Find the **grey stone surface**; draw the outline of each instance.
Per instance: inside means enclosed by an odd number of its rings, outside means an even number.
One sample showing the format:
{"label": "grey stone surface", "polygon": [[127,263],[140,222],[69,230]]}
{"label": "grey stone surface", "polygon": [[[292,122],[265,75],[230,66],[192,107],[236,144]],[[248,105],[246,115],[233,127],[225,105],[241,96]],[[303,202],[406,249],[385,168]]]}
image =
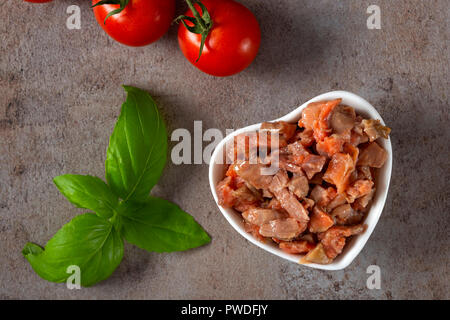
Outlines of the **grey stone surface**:
{"label": "grey stone surface", "polygon": [[[90,1],[58,0],[46,5],[25,4],[17,0],[7,0],[0,3],[0,271],[0,298],[97,299],[203,299],[218,298],[225,299],[260,298],[283,299],[449,299],[449,179],[449,35],[450,5],[448,0],[427,1],[241,0],[255,13],[262,26],[262,41],[260,53],[250,68],[238,75],[226,78],[215,78],[201,73],[186,61],[178,48],[175,25],[159,42],[143,48],[129,48],[114,42],[98,26],[89,7]],[[108,139],[125,96],[120,84],[130,84],[146,89],[157,99],[171,131],[177,128],[193,129],[193,120],[203,120],[203,128],[236,128],[281,116],[310,98],[333,89],[347,90],[361,95],[375,106],[392,129],[394,164],[390,193],[379,223],[365,248],[350,266],[343,271],[332,272],[318,271],[282,260],[252,245],[236,233],[219,212],[209,191],[207,165],[168,165],[155,193],[177,203],[193,215],[212,236],[212,244],[188,252],[165,254],[149,253],[127,244],[123,261],[111,278],[91,288],[69,291],[64,284],[50,283],[38,278],[20,252],[27,240],[43,244],[65,223],[82,211],[69,204],[52,184],[52,177],[65,173],[88,173],[102,176]],[[82,11],[82,30],[68,30],[65,25],[67,7],[78,2]],[[381,6],[382,30],[368,30],[366,9],[371,3]],[[366,268],[372,264],[380,266],[382,274],[382,290],[368,290]],[[182,1],[178,1],[178,11],[182,13]]]}

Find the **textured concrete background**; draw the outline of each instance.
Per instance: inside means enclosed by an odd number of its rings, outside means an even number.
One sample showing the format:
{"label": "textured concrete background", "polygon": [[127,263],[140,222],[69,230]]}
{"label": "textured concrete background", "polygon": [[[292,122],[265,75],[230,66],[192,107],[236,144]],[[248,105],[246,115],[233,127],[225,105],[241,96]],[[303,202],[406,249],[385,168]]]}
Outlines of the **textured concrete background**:
{"label": "textured concrete background", "polygon": [[[77,299],[82,298],[141,298],[240,299],[244,298],[301,299],[357,299],[450,298],[449,259],[449,137],[449,35],[450,1],[310,0],[242,0],[255,14],[261,24],[263,36],[260,53],[250,68],[239,75],[227,78],[215,78],[201,73],[185,60],[178,48],[175,27],[159,42],[143,48],[129,48],[112,41],[98,26],[89,7],[90,1],[58,0],[46,5],[25,4],[18,0],[8,0],[0,2],[0,230],[0,299],[19,298]],[[312,97],[333,89],[347,90],[363,96],[375,106],[392,130],[394,165],[390,193],[380,221],[366,247],[345,271],[331,272],[319,271],[284,261],[252,245],[238,235],[220,214],[209,191],[207,165],[168,165],[155,193],[179,204],[196,218],[214,238],[210,245],[187,252],[167,254],[149,253],[127,244],[123,261],[111,278],[91,288],[71,291],[62,284],[53,284],[38,278],[20,252],[27,240],[43,244],[65,223],[82,211],[69,204],[52,184],[52,177],[66,173],[94,174],[102,176],[108,139],[125,97],[121,84],[130,84],[146,89],[157,99],[171,131],[177,128],[193,129],[193,120],[202,120],[204,128],[236,128],[281,116]],[[82,30],[69,30],[65,27],[67,6],[77,3],[82,11]],[[382,274],[382,290],[368,290],[366,269],[371,263],[380,266]],[[381,6],[382,30],[368,30],[366,9],[371,3]],[[178,0],[178,11],[183,12],[182,2]]]}

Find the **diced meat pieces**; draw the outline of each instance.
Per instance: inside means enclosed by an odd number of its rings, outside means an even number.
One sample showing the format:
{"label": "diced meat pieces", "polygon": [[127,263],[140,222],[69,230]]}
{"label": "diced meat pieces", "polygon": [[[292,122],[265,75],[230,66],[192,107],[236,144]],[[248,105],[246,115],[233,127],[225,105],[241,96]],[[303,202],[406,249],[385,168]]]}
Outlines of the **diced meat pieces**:
{"label": "diced meat pieces", "polygon": [[265,237],[273,237],[282,240],[288,241],[298,236],[302,231],[298,221],[292,218],[288,218],[286,219],[282,219],[274,220],[262,225],[259,230],[260,234]]}
{"label": "diced meat pieces", "polygon": [[338,153],[333,156],[323,177],[326,182],[336,185],[338,193],[344,193],[348,185],[350,176],[354,170],[355,166],[351,156],[348,154]]}
{"label": "diced meat pieces", "polygon": [[260,227],[256,225],[244,221],[244,229],[247,233],[251,233],[256,239],[262,242],[264,242],[265,238],[259,233]]}
{"label": "diced meat pieces", "polygon": [[275,194],[288,186],[289,180],[289,178],[286,171],[282,169],[280,169],[277,173],[277,174],[272,177],[271,182],[268,187],[271,192]]}
{"label": "diced meat pieces", "polygon": [[327,157],[310,154],[310,155],[306,156],[301,166],[304,171],[309,179],[310,179],[317,173],[321,172],[322,169],[326,162],[326,158]]}
{"label": "diced meat pieces", "polygon": [[244,211],[248,209],[260,205],[261,196],[255,193],[249,189],[246,185],[242,184],[238,187],[236,186],[236,182],[234,178],[230,177],[227,177],[219,183],[216,188],[218,199],[219,204],[224,207],[233,207],[239,211]]}
{"label": "diced meat pieces", "polygon": [[283,170],[279,170],[279,172],[274,176],[271,184],[269,189],[275,196],[280,203],[283,208],[288,212],[290,216],[300,222],[303,232],[307,226],[307,222],[309,221],[308,212],[297,199],[294,194],[290,192],[287,188],[288,178],[286,172]]}
{"label": "diced meat pieces", "polygon": [[323,243],[318,243],[315,248],[308,252],[308,254],[300,261],[304,263],[305,263],[328,264],[332,262],[332,259],[328,257],[322,244]]}
{"label": "diced meat pieces", "polygon": [[256,208],[258,205],[258,203],[240,202],[238,201],[233,207],[236,211],[241,212],[247,211],[248,210],[252,208]]}
{"label": "diced meat pieces", "polygon": [[267,189],[262,189],[262,196],[266,198],[273,198],[273,194]]}
{"label": "diced meat pieces", "polygon": [[356,199],[366,195],[370,193],[374,184],[372,181],[368,180],[356,180],[346,191],[347,195],[347,199],[349,203],[353,203]]}
{"label": "diced meat pieces", "polygon": [[357,225],[352,227],[342,226],[334,226],[329,229],[324,233],[319,234],[319,238],[323,246],[325,252],[328,258],[333,259],[342,252],[346,242],[346,238],[355,235],[362,233],[365,229],[365,226],[361,225]]}
{"label": "diced meat pieces", "polygon": [[336,135],[332,135],[324,138],[324,140],[317,142],[316,147],[317,152],[321,155],[325,156],[330,157],[337,153],[342,152],[345,141],[341,136]]}
{"label": "diced meat pieces", "polygon": [[288,189],[299,198],[304,198],[308,195],[309,191],[309,183],[307,177],[301,172],[299,173],[294,175],[290,180],[288,184]]}
{"label": "diced meat pieces", "polygon": [[387,139],[391,129],[381,124],[380,120],[376,120],[370,119],[371,120],[363,119],[362,121],[363,129],[366,134],[368,137],[370,142],[372,142],[381,137]]}
{"label": "diced meat pieces", "polygon": [[362,220],[362,214],[356,211],[352,208],[350,204],[347,203],[337,207],[331,212],[331,216],[335,219],[337,224],[342,225],[352,225],[358,223]]}
{"label": "diced meat pieces", "polygon": [[[302,263],[328,264],[342,252],[349,237],[365,231],[362,221],[370,206],[375,193],[376,168],[382,168],[388,157],[387,152],[375,141],[381,137],[387,138],[390,130],[378,120],[367,120],[356,114],[354,108],[341,104],[341,99],[311,103],[303,110],[298,125],[282,121],[263,123],[258,132],[238,134],[229,144],[233,147],[227,153],[228,160],[232,160],[226,171],[224,179],[217,184],[216,191],[219,205],[240,212],[245,230],[253,235],[259,241],[276,243],[280,249],[289,254],[303,254]],[[274,136],[279,143],[273,147]],[[270,164],[270,169],[276,167],[276,172],[268,171]]]}
{"label": "diced meat pieces", "polygon": [[315,244],[304,240],[296,240],[292,241],[288,241],[290,242],[282,241],[279,244],[280,249],[281,249],[286,252],[292,254],[302,254],[306,253],[315,248]]}
{"label": "diced meat pieces", "polygon": [[323,239],[326,239],[321,242],[322,243],[324,247],[325,253],[330,259],[333,259],[342,252],[346,242],[346,238],[342,236],[338,236],[334,237],[329,236],[329,237]]}
{"label": "diced meat pieces", "polygon": [[365,179],[370,180],[374,179],[372,178],[372,174],[369,166],[358,166],[357,169],[357,179],[361,179],[363,180]]}
{"label": "diced meat pieces", "polygon": [[276,122],[266,122],[262,123],[260,130],[262,131],[265,130],[271,131],[275,131],[279,133],[280,137],[287,141],[288,140],[293,136],[297,127],[297,125],[296,124],[292,124],[284,121],[280,121]]}
{"label": "diced meat pieces", "polygon": [[357,162],[359,154],[359,149],[351,144],[347,143],[345,143],[343,148],[344,152],[345,153],[349,154],[351,157],[355,166]]}
{"label": "diced meat pieces", "polygon": [[291,172],[299,173],[303,170],[306,174],[309,180],[317,173],[321,171],[326,161],[326,157],[317,155],[311,153],[298,141],[290,144],[285,148],[287,153],[288,154],[280,154],[279,159],[280,167]]}
{"label": "diced meat pieces", "polygon": [[272,176],[263,174],[262,170],[265,166],[261,164],[251,164],[247,161],[245,161],[240,164],[236,165],[236,169],[235,170],[238,175],[257,189],[261,189],[268,188],[272,180]]}
{"label": "diced meat pieces", "polygon": [[303,172],[302,167],[294,163],[290,157],[286,155],[280,155],[278,160],[279,166],[282,169],[286,170],[290,172],[297,173]]}
{"label": "diced meat pieces", "polygon": [[276,149],[284,147],[287,145],[287,141],[284,137],[284,135],[280,135],[277,143],[273,142],[270,134],[262,132],[254,133],[256,132],[249,132],[236,135],[233,140],[227,143],[226,148],[226,155],[229,162],[243,161],[251,159],[256,159],[259,151],[264,151],[269,152],[273,146]]}
{"label": "diced meat pieces", "polygon": [[310,155],[310,153],[300,141],[296,141],[296,142],[288,144],[286,148],[289,153],[290,154],[294,156],[301,156],[305,157],[309,155]]}
{"label": "diced meat pieces", "polygon": [[351,133],[350,137],[350,141],[349,141],[352,145],[357,146],[362,143],[368,142],[369,138],[363,133],[359,133],[355,130],[352,130]]}
{"label": "diced meat pieces", "polygon": [[345,194],[337,194],[336,197],[329,202],[326,207],[326,211],[329,212],[330,212],[335,208],[348,202]]}
{"label": "diced meat pieces", "polygon": [[386,161],[388,156],[387,152],[375,142],[372,142],[362,150],[358,159],[357,166],[366,166],[378,168],[382,167]]}
{"label": "diced meat pieces", "polygon": [[291,217],[296,219],[304,225],[304,229],[306,229],[306,225],[309,220],[308,212],[293,194],[289,192],[287,188],[281,190],[274,193],[276,197],[279,201],[282,207],[288,212]]}
{"label": "diced meat pieces", "polygon": [[249,160],[249,153],[252,146],[253,151],[257,147],[256,134],[249,134],[243,133],[235,136],[233,140],[227,143],[226,148],[226,153],[228,161],[233,162],[240,160]]}
{"label": "diced meat pieces", "polygon": [[310,196],[310,197],[315,203],[321,207],[326,207],[335,196],[336,198],[336,192],[334,188],[330,187],[326,189],[320,185],[316,185],[312,190]]}
{"label": "diced meat pieces", "polygon": [[272,198],[268,204],[267,208],[272,209],[279,211],[280,211],[284,210],[280,203],[276,198]]}
{"label": "diced meat pieces", "polygon": [[317,155],[311,153],[298,141],[290,144],[286,148],[287,154],[280,154],[279,159],[280,167],[291,172],[300,173],[301,169],[305,172],[309,180],[317,173],[321,171],[326,161],[326,157]]}
{"label": "diced meat pieces", "polygon": [[315,141],[314,138],[312,129],[304,129],[298,136],[300,142],[303,146],[308,147],[312,146]]}
{"label": "diced meat pieces", "polygon": [[351,107],[343,105],[337,105],[331,113],[329,121],[330,126],[333,131],[334,132],[339,134],[350,130],[354,127],[355,123],[356,113],[355,115],[355,110]]}
{"label": "diced meat pieces", "polygon": [[249,201],[255,201],[262,200],[262,196],[260,192],[252,186],[246,183],[245,183],[238,187],[235,183],[236,188],[237,189],[233,191],[233,196],[237,197],[235,198],[245,199]]}
{"label": "diced meat pieces", "polygon": [[242,202],[238,201],[233,207],[236,211],[241,212],[243,212],[252,208],[256,208],[258,205],[258,203],[244,202]]}
{"label": "diced meat pieces", "polygon": [[275,210],[270,209],[252,208],[242,213],[243,218],[248,222],[255,225],[260,226],[274,220],[285,218],[287,218],[286,214],[283,213]]}
{"label": "diced meat pieces", "polygon": [[358,211],[363,212],[365,211],[368,205],[372,199],[375,193],[375,188],[373,188],[368,194],[357,199],[355,201],[353,204],[353,208]]}
{"label": "diced meat pieces", "polygon": [[349,184],[350,185],[356,181],[357,179],[357,177],[358,175],[356,170],[352,170],[354,171],[352,172],[348,181],[348,182],[347,189]]}
{"label": "diced meat pieces", "polygon": [[229,208],[233,206],[235,203],[235,198],[233,195],[232,178],[230,177],[226,177],[225,179],[220,182],[219,183],[216,187],[216,190],[218,198],[218,202],[221,206]]}
{"label": "diced meat pieces", "polygon": [[262,201],[262,196],[257,192],[253,191],[250,189],[245,185],[243,185],[232,192],[232,196],[235,198],[234,203],[234,208],[239,211],[242,212],[260,205],[261,199]]}
{"label": "diced meat pieces", "polygon": [[248,184],[245,180],[238,176],[237,171],[236,173],[235,168],[237,168],[237,165],[230,165],[227,170],[225,175],[232,178],[233,185],[237,188],[242,187],[240,186],[244,185]]}
{"label": "diced meat pieces", "polygon": [[363,119],[359,116],[357,116],[355,125],[351,132],[351,134],[350,143],[355,146],[356,146],[362,143],[365,143],[369,141],[369,137],[365,134],[364,129],[364,124],[363,126],[362,121]]}
{"label": "diced meat pieces", "polygon": [[324,102],[314,102],[309,104],[306,108],[302,110],[301,118],[298,123],[299,127],[303,127],[308,130],[313,130],[314,122],[318,120],[321,110],[321,109],[324,104]]}
{"label": "diced meat pieces", "polygon": [[324,232],[334,225],[334,220],[326,213],[320,209],[316,206],[315,205],[313,212],[313,213],[310,219],[309,227],[309,231],[312,233],[317,233]]}
{"label": "diced meat pieces", "polygon": [[309,183],[311,184],[318,185],[322,185],[323,181],[323,175],[324,173],[322,172],[320,172],[316,174],[310,179],[309,178]]}
{"label": "diced meat pieces", "polygon": [[313,125],[314,137],[317,142],[322,140],[331,134],[332,130],[330,127],[329,122],[330,115],[335,107],[339,105],[342,99],[335,99],[337,100],[326,101],[322,107],[321,106],[321,111],[318,119],[314,123]]}
{"label": "diced meat pieces", "polygon": [[314,200],[307,198],[303,198],[302,205],[303,205],[305,209],[309,210],[313,208],[315,204]]}
{"label": "diced meat pieces", "polygon": [[307,241],[311,243],[315,243],[316,242],[315,239],[314,234],[310,233],[306,233],[306,232],[304,233],[298,237],[298,240],[303,240]]}

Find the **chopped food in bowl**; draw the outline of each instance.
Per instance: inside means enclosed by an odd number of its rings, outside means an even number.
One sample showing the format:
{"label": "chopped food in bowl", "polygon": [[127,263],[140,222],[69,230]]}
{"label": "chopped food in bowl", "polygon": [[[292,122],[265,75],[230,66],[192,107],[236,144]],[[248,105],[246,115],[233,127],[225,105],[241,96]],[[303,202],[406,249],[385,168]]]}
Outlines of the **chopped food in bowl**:
{"label": "chopped food in bowl", "polygon": [[303,254],[302,263],[329,264],[341,254],[348,240],[353,236],[364,233],[366,229],[364,221],[376,192],[378,170],[383,167],[389,156],[379,140],[388,138],[390,129],[382,124],[379,119],[367,119],[350,105],[344,103],[339,99],[310,102],[302,111],[298,122],[279,121],[262,123],[257,132],[245,132],[235,135],[226,145],[226,155],[227,165],[225,175],[214,187],[220,207],[234,209],[243,221],[245,230],[261,243],[272,243],[284,252],[290,254]]}

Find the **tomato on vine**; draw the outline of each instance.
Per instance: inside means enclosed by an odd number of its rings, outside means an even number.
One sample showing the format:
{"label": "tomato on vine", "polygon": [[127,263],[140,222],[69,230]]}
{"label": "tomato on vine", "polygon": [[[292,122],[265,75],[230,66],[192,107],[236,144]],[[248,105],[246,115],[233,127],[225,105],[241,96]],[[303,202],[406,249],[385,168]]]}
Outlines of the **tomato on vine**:
{"label": "tomato on vine", "polygon": [[175,12],[175,0],[92,0],[93,10],[97,21],[107,34],[120,43],[130,46],[144,46],[156,41],[162,37],[168,30],[172,22]]}
{"label": "tomato on vine", "polygon": [[179,16],[176,20],[181,22],[178,33],[179,46],[185,57],[196,67],[206,73],[216,76],[227,76],[235,74],[247,68],[255,58],[259,49],[261,38],[261,32],[258,22],[252,12],[241,4],[233,0],[186,0],[189,8],[185,15]]}

